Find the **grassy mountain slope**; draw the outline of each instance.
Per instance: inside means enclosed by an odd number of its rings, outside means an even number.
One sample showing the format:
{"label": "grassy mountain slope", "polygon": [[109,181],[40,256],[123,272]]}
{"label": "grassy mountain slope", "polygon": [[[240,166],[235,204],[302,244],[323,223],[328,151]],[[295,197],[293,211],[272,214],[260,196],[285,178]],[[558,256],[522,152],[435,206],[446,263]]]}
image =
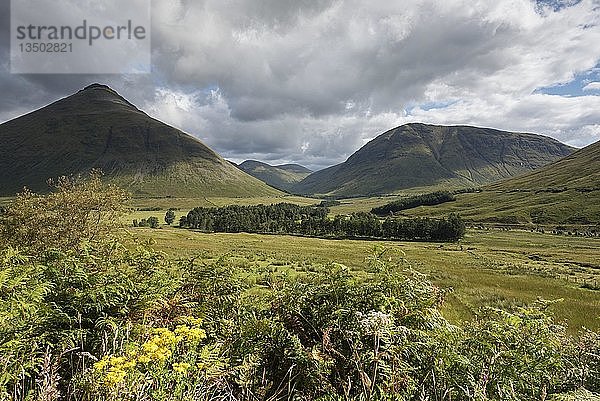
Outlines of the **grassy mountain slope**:
{"label": "grassy mountain slope", "polygon": [[101,169],[110,180],[130,190],[137,196],[248,196],[277,194],[276,190],[236,168],[198,140],[174,128],[148,116],[107,86],[94,84],[78,92],[38,110],[0,125],[0,195],[11,195],[25,186],[36,191],[43,191],[47,189],[46,181],[49,177],[85,173],[93,168]]}
{"label": "grassy mountain slope", "polygon": [[530,173],[484,187],[481,193],[464,194],[458,195],[455,202],[432,207],[423,207],[412,210],[409,214],[428,215],[444,215],[451,211],[458,212],[464,217],[471,220],[510,223],[559,224],[600,224],[600,142],[596,142],[576,152],[565,158]]}
{"label": "grassy mountain slope", "polygon": [[536,169],[571,153],[574,149],[548,137],[531,134],[505,132],[492,129],[463,126],[440,126],[420,124],[406,124],[386,132],[366,144],[343,163],[314,173],[292,188],[295,192],[305,194],[323,194],[341,197],[390,193],[400,190],[418,187],[434,187],[453,188],[479,186]]}
{"label": "grassy mountain slope", "polygon": [[600,141],[579,150],[564,158],[533,172],[488,186],[492,190],[507,190],[524,189],[535,190],[555,188],[564,188],[585,190],[586,189],[600,189]]}
{"label": "grassy mountain slope", "polygon": [[296,164],[288,164],[273,166],[262,162],[251,160],[247,160],[237,166],[242,170],[256,178],[276,188],[288,191],[291,189],[294,184],[299,182],[311,174],[311,170]]}

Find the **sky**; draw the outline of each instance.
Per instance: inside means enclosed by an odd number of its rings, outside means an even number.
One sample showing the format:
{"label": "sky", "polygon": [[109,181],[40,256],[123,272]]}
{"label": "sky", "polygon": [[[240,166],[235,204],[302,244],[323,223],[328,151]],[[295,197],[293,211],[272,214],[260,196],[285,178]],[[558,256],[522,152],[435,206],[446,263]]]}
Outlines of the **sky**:
{"label": "sky", "polygon": [[410,122],[450,125],[464,124],[547,135],[578,148],[600,140],[600,0],[403,0],[152,0],[152,74],[111,75],[21,75],[9,73],[9,1],[0,0],[0,122],[6,121],[66,96],[93,82],[105,83],[148,114],[193,135],[225,157],[236,162],[254,158],[272,164],[294,162],[316,170],[341,162],[370,140],[389,129]]}

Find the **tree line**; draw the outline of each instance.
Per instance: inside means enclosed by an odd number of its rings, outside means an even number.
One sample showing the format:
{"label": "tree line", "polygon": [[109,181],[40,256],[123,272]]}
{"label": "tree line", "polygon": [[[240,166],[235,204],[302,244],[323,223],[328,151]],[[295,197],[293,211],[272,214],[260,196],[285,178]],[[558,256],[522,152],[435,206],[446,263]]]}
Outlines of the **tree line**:
{"label": "tree line", "polygon": [[248,206],[232,205],[221,207],[198,207],[180,218],[180,227],[212,232],[239,232],[285,234],[295,234],[320,237],[371,238],[398,240],[431,241],[454,241],[462,238],[465,232],[465,225],[460,216],[453,214],[441,219],[423,218],[395,219],[388,217],[383,221],[372,213],[359,212],[348,215],[337,215],[332,219],[328,217],[329,209],[325,207],[303,206],[286,203],[268,205],[256,205]]}
{"label": "tree line", "polygon": [[439,191],[435,192],[403,198],[378,207],[373,208],[371,212],[377,215],[382,216],[392,214],[396,212],[421,206],[432,206],[447,202],[453,201],[457,198],[450,192],[446,191]]}

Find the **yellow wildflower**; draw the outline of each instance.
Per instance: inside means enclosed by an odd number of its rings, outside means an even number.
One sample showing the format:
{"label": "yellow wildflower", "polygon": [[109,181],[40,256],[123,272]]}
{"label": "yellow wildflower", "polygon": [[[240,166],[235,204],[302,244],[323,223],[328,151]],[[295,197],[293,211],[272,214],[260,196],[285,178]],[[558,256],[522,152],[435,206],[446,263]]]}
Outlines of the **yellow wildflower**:
{"label": "yellow wildflower", "polygon": [[183,362],[181,363],[173,363],[173,371],[179,374],[185,374],[191,366],[191,364]]}
{"label": "yellow wildflower", "polygon": [[94,364],[93,366],[95,370],[100,371],[104,370],[108,363],[108,359],[106,358],[102,358],[102,359],[95,363]]}
{"label": "yellow wildflower", "polygon": [[181,317],[181,319],[180,320],[192,326],[200,326],[202,323],[202,319],[200,318],[195,318],[191,316],[184,316],[186,317]]}
{"label": "yellow wildflower", "polygon": [[164,348],[160,348],[151,356],[155,359],[160,360],[158,361],[163,361],[170,357],[172,354],[171,350],[168,349],[163,347]]}
{"label": "yellow wildflower", "polygon": [[143,344],[143,349],[147,354],[151,354],[155,352],[159,349],[159,345],[152,341],[150,341]]}
{"label": "yellow wildflower", "polygon": [[105,383],[110,386],[114,386],[118,384],[123,381],[126,375],[126,372],[120,369],[117,369],[111,368],[105,377]]}
{"label": "yellow wildflower", "polygon": [[187,336],[188,340],[192,342],[198,342],[201,340],[206,338],[206,332],[202,329],[195,328],[191,328],[188,333]]}
{"label": "yellow wildflower", "polygon": [[175,330],[175,334],[181,335],[185,335],[189,332],[190,328],[188,326],[184,325],[178,325]]}
{"label": "yellow wildflower", "polygon": [[122,356],[117,357],[115,356],[111,356],[109,361],[112,366],[116,366],[121,364],[125,362],[126,358]]}

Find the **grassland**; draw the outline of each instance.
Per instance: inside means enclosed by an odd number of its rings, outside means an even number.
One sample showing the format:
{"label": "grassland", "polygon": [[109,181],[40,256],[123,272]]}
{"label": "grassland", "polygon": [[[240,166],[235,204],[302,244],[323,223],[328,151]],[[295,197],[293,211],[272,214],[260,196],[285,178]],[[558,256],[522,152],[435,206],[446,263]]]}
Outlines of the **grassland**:
{"label": "grassland", "polygon": [[173,207],[182,210],[188,211],[195,207],[202,207],[221,206],[235,204],[243,205],[264,204],[287,202],[302,205],[312,205],[321,201],[317,199],[309,198],[284,194],[279,196],[240,197],[236,198],[232,197],[214,197],[192,198],[174,198],[168,197],[146,198],[134,198],[128,203],[132,208],[137,209],[156,207],[166,211],[169,208]]}
{"label": "grassland", "polygon": [[442,287],[452,289],[444,309],[445,316],[455,321],[471,319],[481,306],[510,307],[532,302],[539,298],[561,301],[551,307],[558,320],[568,322],[570,329],[574,331],[583,326],[593,329],[600,328],[600,291],[594,290],[600,283],[600,239],[551,235],[524,231],[471,230],[460,244],[338,240],[239,233],[240,234],[203,233],[164,226],[155,230],[143,228],[130,229],[129,232],[140,240],[151,240],[156,248],[175,258],[186,258],[201,254],[257,255],[269,266],[272,274],[302,274],[305,264],[310,263],[325,266],[330,262],[343,263],[360,275],[365,266],[365,259],[376,245],[389,248],[390,256],[403,258],[415,269],[428,275],[433,282]]}
{"label": "grassland", "polygon": [[[251,234],[200,233],[164,225],[164,214],[168,208],[176,208],[176,220],[195,206],[221,206],[229,204],[263,204],[286,202],[309,206],[320,200],[287,195],[275,197],[233,198],[158,198],[132,199],[129,204],[133,210],[123,218],[123,224],[130,225],[132,220],[156,216],[161,220],[161,229],[127,228],[129,234],[141,240],[151,240],[156,248],[175,258],[191,257],[206,252],[214,256],[227,253],[260,258],[273,274],[302,274],[304,261],[324,265],[330,262],[344,263],[359,275],[365,265],[365,259],[376,245],[388,247],[392,255],[405,258],[415,269],[427,274],[438,286],[454,289],[448,296],[444,311],[447,317],[456,321],[472,318],[480,306],[508,307],[534,301],[539,297],[546,299],[564,299],[551,307],[558,319],[567,321],[572,331],[583,326],[593,329],[600,326],[600,239],[515,230],[510,231],[469,229],[465,238],[458,244],[338,240]],[[395,196],[347,199],[331,209],[331,214],[345,214],[357,211],[365,211],[399,198]],[[434,208],[442,215],[454,210],[458,202],[475,194],[461,194],[458,201],[432,207],[420,207],[407,212],[416,215],[431,215]],[[474,207],[474,211],[484,215],[487,209]],[[0,205],[9,203],[10,198],[0,198]]]}
{"label": "grassland", "polygon": [[480,193],[464,194],[457,196],[457,201],[433,207],[421,207],[408,212],[414,215],[437,215],[458,212],[465,218],[475,221],[482,221],[512,223],[547,224],[600,224],[600,174],[597,161],[600,157],[600,142],[596,142],[563,159],[527,174],[489,185]]}
{"label": "grassland", "polygon": [[[456,194],[456,201],[448,202],[434,206],[422,206],[400,212],[399,216],[444,217],[451,213],[458,213],[466,220],[473,223],[514,224],[525,226],[546,226],[550,229],[562,224],[571,227],[581,226],[586,227],[600,224],[600,190],[596,190],[585,193],[572,189],[556,192],[528,190],[520,191],[504,191],[487,189],[480,192]],[[367,212],[374,208],[394,201],[404,197],[428,193],[427,188],[418,191],[414,190],[387,196],[349,198],[340,200],[341,204],[330,208],[332,214],[346,214],[363,211]]]}
{"label": "grassland", "polygon": [[530,191],[512,192],[487,190],[477,193],[458,194],[456,202],[450,202],[435,206],[420,207],[405,211],[405,214],[415,216],[444,216],[451,212],[460,213],[463,218],[476,222],[522,223],[531,224],[547,224],[551,225],[564,224],[600,224],[600,189],[585,194],[572,189],[554,193],[550,192]]}

